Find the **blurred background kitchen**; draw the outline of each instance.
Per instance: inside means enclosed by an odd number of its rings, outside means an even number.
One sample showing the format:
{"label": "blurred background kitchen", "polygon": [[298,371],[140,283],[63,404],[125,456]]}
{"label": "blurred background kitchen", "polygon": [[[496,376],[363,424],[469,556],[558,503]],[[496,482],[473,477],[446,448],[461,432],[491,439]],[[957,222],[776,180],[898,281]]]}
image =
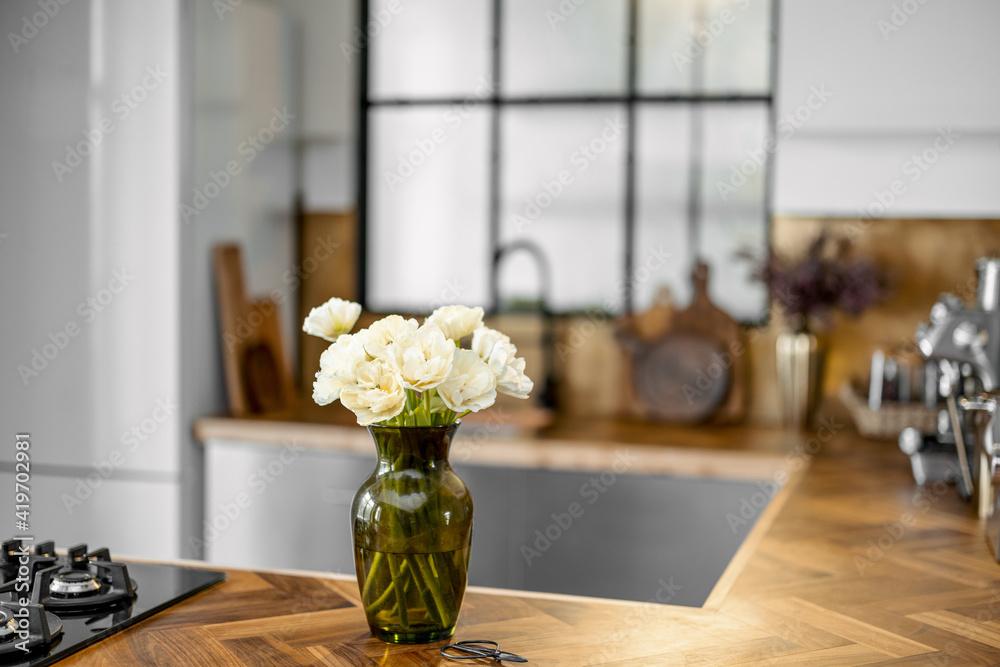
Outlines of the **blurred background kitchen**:
{"label": "blurred background kitchen", "polygon": [[[783,332],[808,328],[824,351],[817,410],[848,423],[889,401],[917,404],[883,434],[891,440],[923,404],[935,422],[941,398],[923,399],[925,367],[913,335],[942,291],[975,300],[975,259],[1000,252],[1000,42],[1000,6],[986,0],[906,1],[627,0],[7,0],[0,4],[0,326],[3,507],[12,507],[15,433],[28,432],[32,443],[32,530],[67,545],[82,540],[133,556],[206,558],[228,564],[351,570],[326,553],[350,554],[346,507],[371,463],[367,435],[339,405],[320,410],[309,401],[322,343],[299,332],[304,313],[334,295],[363,303],[362,323],[388,312],[423,314],[450,302],[484,306],[527,358],[536,396],[462,426],[469,451],[489,448],[488,438],[604,439],[725,448],[752,430],[776,441],[798,428],[782,392],[775,344]],[[857,318],[842,304],[813,327],[795,326],[780,293],[758,280],[764,256],[801,257],[821,233],[878,275],[878,288]],[[880,386],[872,403],[872,356],[882,355]]]}

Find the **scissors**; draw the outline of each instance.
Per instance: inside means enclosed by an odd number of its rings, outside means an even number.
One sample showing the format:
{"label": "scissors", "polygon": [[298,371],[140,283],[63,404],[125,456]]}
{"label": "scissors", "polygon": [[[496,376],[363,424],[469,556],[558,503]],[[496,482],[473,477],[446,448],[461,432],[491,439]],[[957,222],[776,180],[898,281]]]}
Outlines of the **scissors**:
{"label": "scissors", "polygon": [[[522,663],[529,662],[525,657],[499,650],[499,643],[488,640],[467,640],[444,646],[440,650],[441,655],[455,660],[468,660],[486,658],[491,658],[496,661],[504,661]],[[445,651],[449,650],[462,652],[458,655]]]}

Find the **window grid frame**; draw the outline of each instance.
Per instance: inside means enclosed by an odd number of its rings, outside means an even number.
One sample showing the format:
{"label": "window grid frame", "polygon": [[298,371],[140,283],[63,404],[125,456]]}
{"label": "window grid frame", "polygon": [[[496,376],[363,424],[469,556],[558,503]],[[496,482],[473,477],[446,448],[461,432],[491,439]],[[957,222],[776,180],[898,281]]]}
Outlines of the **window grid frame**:
{"label": "window grid frame", "polygon": [[[503,107],[564,105],[585,106],[607,104],[624,105],[627,119],[624,175],[625,179],[623,221],[625,257],[621,279],[624,286],[623,310],[626,315],[634,312],[634,264],[636,176],[635,171],[636,143],[635,115],[638,105],[650,103],[687,105],[695,112],[700,105],[760,103],[767,107],[767,144],[776,141],[776,92],[778,53],[779,0],[770,0],[769,35],[768,92],[752,94],[727,93],[717,94],[642,94],[637,91],[637,50],[639,0],[628,0],[626,92],[620,95],[593,95],[503,96],[502,59],[503,0],[491,0],[490,52],[493,87],[490,95],[480,100],[490,111],[488,212],[491,267],[488,274],[489,313],[497,313],[500,307],[496,264],[504,249],[500,244],[501,136],[501,111]],[[367,308],[368,255],[367,250],[369,184],[368,161],[370,147],[369,116],[372,109],[381,107],[446,106],[463,103],[466,96],[415,98],[371,98],[368,41],[360,49],[358,81],[359,97],[357,160],[357,223],[358,231],[357,294],[359,302]],[[689,258],[693,263],[699,256],[698,247],[701,229],[701,165],[702,147],[693,145],[704,141],[703,123],[699,123],[698,130],[693,134],[689,168],[688,219]],[[772,237],[773,164],[775,151],[765,151],[763,207],[765,241],[770,249]],[[358,24],[361,31],[369,14],[370,0],[359,0]],[[765,324],[769,321],[770,298],[768,294],[768,306],[759,319],[744,322],[753,325]],[[591,310],[550,313],[570,316]],[[706,0],[696,0],[699,18]]]}

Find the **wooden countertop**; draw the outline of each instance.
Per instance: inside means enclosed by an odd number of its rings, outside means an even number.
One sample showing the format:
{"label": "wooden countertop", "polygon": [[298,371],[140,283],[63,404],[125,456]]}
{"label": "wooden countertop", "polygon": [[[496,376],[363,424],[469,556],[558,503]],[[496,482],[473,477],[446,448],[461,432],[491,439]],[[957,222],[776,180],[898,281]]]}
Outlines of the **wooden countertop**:
{"label": "wooden countertop", "polygon": [[[455,638],[498,640],[504,649],[529,657],[531,665],[833,665],[890,664],[945,665],[1000,665],[1000,568],[985,543],[980,525],[952,488],[915,486],[906,460],[893,444],[865,441],[845,429],[823,438],[779,437],[786,467],[794,475],[787,491],[770,504],[704,609],[478,589],[468,591]],[[229,580],[67,660],[65,665],[452,665],[436,653],[442,643],[423,646],[392,646],[369,637],[354,578],[229,571]],[[756,437],[749,431],[729,444],[737,449]]]}
{"label": "wooden countertop", "polygon": [[[632,464],[629,471],[635,473],[694,476],[752,480],[771,479],[780,470],[789,466],[785,455],[799,446],[799,436],[779,429],[729,427],[696,429],[606,419],[547,421],[545,427],[524,427],[523,422],[536,423],[541,420],[534,411],[523,411],[527,418],[493,410],[465,418],[451,447],[450,459],[456,463],[568,470],[603,470],[610,466],[621,449],[627,448]],[[326,412],[314,410],[315,405],[302,404],[294,411],[242,418],[224,417],[204,417],[197,420],[193,429],[196,440],[206,444],[219,441],[276,446],[286,443],[309,449],[349,452],[374,456],[372,440],[366,429],[357,425],[352,414],[337,404]]]}

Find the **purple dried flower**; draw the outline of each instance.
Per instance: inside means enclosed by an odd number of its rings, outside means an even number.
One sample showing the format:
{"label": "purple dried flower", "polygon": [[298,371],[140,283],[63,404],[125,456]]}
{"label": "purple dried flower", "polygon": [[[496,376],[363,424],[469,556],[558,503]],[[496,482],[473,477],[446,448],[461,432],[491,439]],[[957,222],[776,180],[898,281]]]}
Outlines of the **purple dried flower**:
{"label": "purple dried flower", "polygon": [[749,251],[741,251],[738,256],[755,262],[752,277],[769,285],[771,298],[776,301],[789,319],[798,321],[805,328],[811,320],[828,326],[836,309],[855,317],[888,294],[888,282],[885,273],[875,264],[868,260],[848,257],[851,243],[846,239],[834,237],[824,230],[811,242],[805,255],[797,261],[771,253],[764,259],[757,258]]}

